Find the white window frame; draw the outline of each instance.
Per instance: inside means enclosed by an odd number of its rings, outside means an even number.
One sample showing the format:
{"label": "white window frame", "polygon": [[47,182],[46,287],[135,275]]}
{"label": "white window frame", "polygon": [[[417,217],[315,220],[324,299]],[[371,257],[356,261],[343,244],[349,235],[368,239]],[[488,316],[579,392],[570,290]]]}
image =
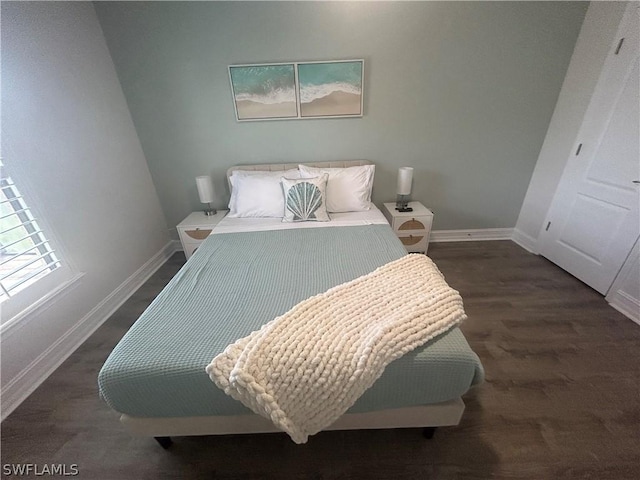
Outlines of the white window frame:
{"label": "white window frame", "polygon": [[62,293],[79,280],[84,274],[75,273],[64,253],[60,248],[53,229],[40,214],[41,209],[38,208],[37,194],[30,189],[27,182],[20,179],[17,183],[12,172],[8,172],[0,158],[0,176],[14,179],[14,191],[18,191],[21,198],[21,204],[27,208],[22,209],[25,215],[20,219],[29,221],[34,220],[40,231],[45,233],[43,238],[52,257],[48,264],[58,264],[56,268],[24,288],[12,294],[0,303],[0,330],[3,334],[9,328],[17,325],[28,316],[45,307],[60,297]]}

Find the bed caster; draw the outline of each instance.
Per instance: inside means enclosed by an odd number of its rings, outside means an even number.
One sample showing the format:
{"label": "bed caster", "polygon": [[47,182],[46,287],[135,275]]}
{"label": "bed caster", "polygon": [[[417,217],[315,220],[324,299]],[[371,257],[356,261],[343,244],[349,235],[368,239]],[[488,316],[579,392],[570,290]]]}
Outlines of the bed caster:
{"label": "bed caster", "polygon": [[163,449],[168,449],[172,444],[173,443],[171,438],[167,436],[162,436],[164,437],[154,437],[157,442],[161,445]]}
{"label": "bed caster", "polygon": [[438,427],[424,427],[422,432],[425,439],[432,439],[436,431],[436,428]]}

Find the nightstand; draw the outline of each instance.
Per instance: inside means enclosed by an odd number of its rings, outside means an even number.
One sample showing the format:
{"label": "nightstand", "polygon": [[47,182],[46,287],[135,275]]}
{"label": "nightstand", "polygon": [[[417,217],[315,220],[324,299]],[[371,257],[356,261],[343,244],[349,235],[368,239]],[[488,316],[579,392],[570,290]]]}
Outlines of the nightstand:
{"label": "nightstand", "polygon": [[216,215],[207,216],[201,211],[192,213],[176,226],[186,258],[188,259],[209,235],[213,229],[220,221],[227,214],[228,210],[218,210]]}
{"label": "nightstand", "polygon": [[433,217],[433,213],[419,202],[413,201],[408,204],[409,207],[413,208],[413,212],[400,212],[395,209],[396,205],[395,202],[384,203],[383,213],[389,222],[392,228],[404,245],[408,252],[427,252],[432,225]]}

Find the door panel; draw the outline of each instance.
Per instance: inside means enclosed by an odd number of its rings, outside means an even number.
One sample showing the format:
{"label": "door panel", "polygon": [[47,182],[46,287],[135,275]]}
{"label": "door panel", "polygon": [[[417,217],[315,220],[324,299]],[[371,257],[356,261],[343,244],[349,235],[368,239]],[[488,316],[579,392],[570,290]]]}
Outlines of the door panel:
{"label": "door panel", "polygon": [[579,193],[575,203],[570,209],[572,213],[559,236],[558,242],[580,254],[586,256],[589,260],[599,264],[603,262],[602,253],[608,250],[610,238],[610,232],[618,231],[623,223],[629,210],[602,200],[584,195]]}
{"label": "door panel", "polygon": [[[616,187],[629,191],[635,191],[628,179],[635,179],[638,173],[638,164],[640,156],[640,143],[626,140],[637,137],[640,126],[638,111],[638,92],[640,88],[640,75],[638,58],[636,58],[628,80],[619,99],[599,148],[598,154],[590,166],[586,179],[595,183],[602,183],[608,186]],[[617,168],[611,168],[607,159],[618,157]]]}

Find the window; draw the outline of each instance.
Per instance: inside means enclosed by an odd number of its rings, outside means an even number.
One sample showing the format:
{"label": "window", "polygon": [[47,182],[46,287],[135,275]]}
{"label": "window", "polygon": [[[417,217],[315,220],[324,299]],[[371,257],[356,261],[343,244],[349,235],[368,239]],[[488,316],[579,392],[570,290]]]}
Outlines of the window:
{"label": "window", "polygon": [[48,241],[11,178],[7,176],[0,160],[0,227],[0,303],[8,299],[61,266],[60,262],[51,248]]}

